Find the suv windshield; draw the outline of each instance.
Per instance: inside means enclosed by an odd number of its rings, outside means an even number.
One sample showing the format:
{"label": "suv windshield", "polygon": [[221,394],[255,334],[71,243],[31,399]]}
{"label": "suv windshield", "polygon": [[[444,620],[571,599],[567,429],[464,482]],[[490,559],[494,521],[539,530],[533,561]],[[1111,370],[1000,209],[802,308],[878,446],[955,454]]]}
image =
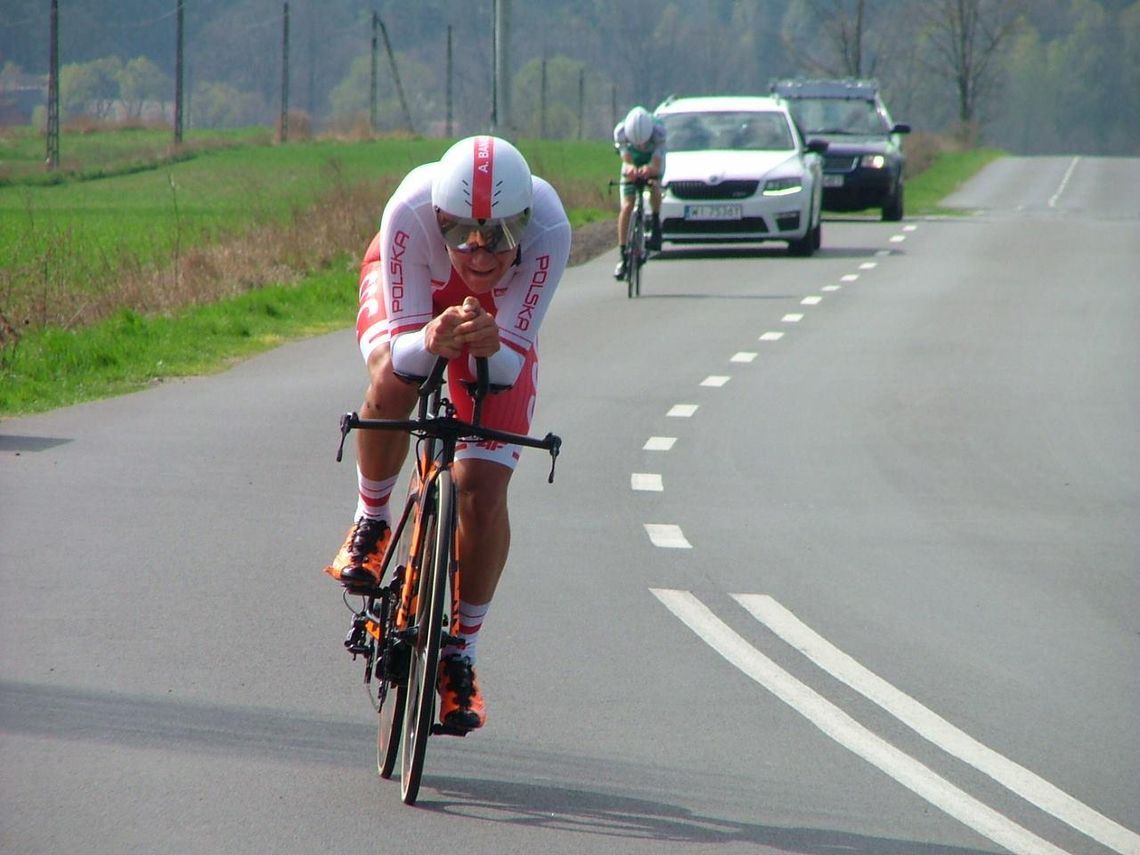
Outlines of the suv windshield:
{"label": "suv windshield", "polygon": [[864,100],[829,98],[791,98],[788,102],[789,109],[804,134],[818,133],[862,135],[886,135],[890,130],[873,102]]}
{"label": "suv windshield", "polygon": [[669,152],[708,150],[791,150],[796,146],[788,123],[783,113],[774,111],[756,112],[741,112],[670,113],[663,116]]}

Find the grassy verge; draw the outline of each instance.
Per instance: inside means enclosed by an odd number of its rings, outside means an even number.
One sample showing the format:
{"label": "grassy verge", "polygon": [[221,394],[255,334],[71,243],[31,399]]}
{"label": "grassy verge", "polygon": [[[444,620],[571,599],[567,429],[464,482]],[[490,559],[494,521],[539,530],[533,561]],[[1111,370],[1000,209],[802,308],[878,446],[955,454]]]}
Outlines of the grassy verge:
{"label": "grassy verge", "polygon": [[[34,413],[137,389],[165,378],[208,373],[286,341],[350,325],[356,312],[355,269],[387,195],[409,166],[437,157],[447,143],[436,139],[361,143],[323,143],[216,150],[150,170],[98,181],[76,180],[49,187],[16,184],[0,188],[0,307],[0,417]],[[553,177],[575,227],[612,217],[615,200],[605,187],[616,167],[608,144],[546,141],[522,146],[536,174]],[[912,214],[938,212],[937,202],[1000,152],[984,150],[938,152],[928,169],[908,181],[908,211]],[[26,314],[42,309],[43,323],[30,323],[13,309],[21,306]],[[33,236],[42,241],[31,250],[25,245]],[[156,201],[173,193],[180,203]]]}

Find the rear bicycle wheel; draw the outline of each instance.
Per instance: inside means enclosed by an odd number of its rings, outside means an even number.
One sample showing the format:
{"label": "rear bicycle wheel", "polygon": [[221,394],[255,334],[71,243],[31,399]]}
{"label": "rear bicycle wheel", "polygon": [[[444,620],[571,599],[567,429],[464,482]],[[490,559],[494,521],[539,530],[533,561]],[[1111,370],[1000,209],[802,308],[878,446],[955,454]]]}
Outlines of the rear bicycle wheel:
{"label": "rear bicycle wheel", "polygon": [[414,804],[418,795],[427,743],[434,721],[437,675],[443,624],[444,609],[448,606],[447,583],[454,519],[454,490],[449,471],[444,470],[439,475],[424,503],[420,523],[422,534],[417,610],[413,623],[418,629],[411,653],[407,684],[401,749],[402,753],[401,786],[403,803]]}

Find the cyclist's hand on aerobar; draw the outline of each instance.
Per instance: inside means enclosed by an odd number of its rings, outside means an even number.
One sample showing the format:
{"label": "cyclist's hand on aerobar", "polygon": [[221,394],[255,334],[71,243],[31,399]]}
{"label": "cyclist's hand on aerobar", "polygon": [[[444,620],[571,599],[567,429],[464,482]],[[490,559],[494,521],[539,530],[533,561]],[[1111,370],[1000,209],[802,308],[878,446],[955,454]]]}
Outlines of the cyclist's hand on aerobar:
{"label": "cyclist's hand on aerobar", "polygon": [[458,358],[465,350],[471,355],[477,357],[489,357],[499,350],[500,346],[498,326],[494,319],[474,297],[467,297],[462,305],[449,307],[428,324],[425,335],[425,344],[428,352],[450,359]]}

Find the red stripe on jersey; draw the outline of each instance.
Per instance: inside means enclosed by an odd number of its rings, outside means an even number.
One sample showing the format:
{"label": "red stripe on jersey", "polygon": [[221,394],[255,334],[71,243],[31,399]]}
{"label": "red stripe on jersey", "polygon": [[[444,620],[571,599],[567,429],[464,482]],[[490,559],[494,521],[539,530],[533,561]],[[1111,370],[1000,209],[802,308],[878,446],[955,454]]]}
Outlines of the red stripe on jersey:
{"label": "red stripe on jersey", "polygon": [[492,168],[494,143],[492,137],[486,136],[479,136],[474,139],[474,152],[472,186],[472,216],[477,219],[491,219],[493,182],[493,172]]}

